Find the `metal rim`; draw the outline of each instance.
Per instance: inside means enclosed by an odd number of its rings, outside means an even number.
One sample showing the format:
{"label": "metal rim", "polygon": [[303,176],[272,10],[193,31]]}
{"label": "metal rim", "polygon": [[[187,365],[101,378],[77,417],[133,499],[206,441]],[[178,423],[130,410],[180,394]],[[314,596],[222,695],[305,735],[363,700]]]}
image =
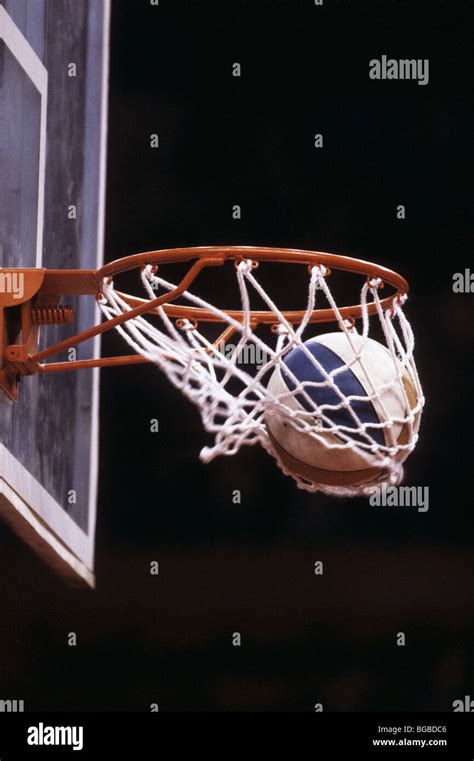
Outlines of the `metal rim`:
{"label": "metal rim", "polygon": [[[132,355],[44,363],[45,360],[147,313],[156,315],[161,307],[169,316],[182,320],[183,327],[192,328],[202,321],[227,323],[209,310],[179,305],[175,302],[190,286],[203,269],[209,266],[223,265],[226,260],[250,259],[257,262],[264,261],[301,264],[307,266],[323,265],[329,272],[333,268],[376,279],[372,286],[379,288],[388,283],[395,292],[376,303],[367,303],[367,314],[374,315],[379,305],[385,310],[393,310],[394,302],[408,294],[408,284],[402,276],[384,267],[350,257],[322,252],[291,249],[245,246],[206,247],[184,248],[145,252],[114,261],[97,270],[26,270],[28,282],[34,283],[33,291],[38,294],[35,306],[56,308],[61,297],[67,295],[95,295],[99,299],[103,298],[104,283],[115,275],[140,267],[180,261],[191,263],[185,275],[174,289],[153,299],[139,299],[126,294],[121,294],[131,309],[39,350],[34,341],[32,347],[27,343],[5,346],[5,369],[0,372],[0,384],[12,398],[16,398],[18,376],[37,372],[48,373],[86,368],[137,364],[141,362],[152,362],[150,358]],[[273,331],[279,322],[277,315],[270,311],[251,311],[250,318],[252,328],[263,323],[271,324]],[[335,322],[337,317],[333,309],[319,309],[312,312],[308,322],[314,323]],[[361,304],[339,308],[338,312],[342,318],[352,322],[363,314]],[[306,310],[280,312],[289,323],[299,323],[306,315]],[[215,347],[235,333],[238,328],[233,324],[226,326],[214,343]],[[225,314],[242,323],[246,315],[241,311],[223,310]],[[32,298],[22,303],[22,309],[28,310]]]}
{"label": "metal rim", "polygon": [[[383,310],[389,309],[397,299],[408,294],[409,286],[406,280],[399,274],[382,266],[356,258],[323,252],[281,248],[246,246],[212,246],[169,249],[145,252],[118,259],[103,266],[96,274],[101,278],[109,278],[146,265],[158,265],[195,260],[194,273],[187,280],[186,288],[190,285],[200,271],[208,266],[222,265],[229,260],[250,259],[256,262],[268,261],[277,263],[300,264],[309,267],[323,265],[330,270],[339,270],[381,280],[381,288],[385,283],[394,288],[395,292],[379,301]],[[161,306],[170,317],[203,322],[223,322],[212,311],[197,307],[193,307],[172,303],[180,294],[173,295],[171,291],[168,298]],[[254,310],[249,313],[252,325],[277,323],[277,316],[271,311],[260,311]],[[336,316],[332,308],[314,310],[309,319],[311,323],[336,321]],[[343,319],[356,319],[362,316],[362,305],[340,306],[339,311]],[[286,310],[281,312],[288,322],[297,323],[303,319],[306,310]],[[133,308],[145,305],[147,300],[119,292],[122,298]],[[243,321],[244,313],[240,310],[229,310],[219,306],[221,310],[237,321]],[[369,303],[366,310],[370,316],[376,313],[377,307],[375,303]],[[157,314],[157,307],[146,311]]]}

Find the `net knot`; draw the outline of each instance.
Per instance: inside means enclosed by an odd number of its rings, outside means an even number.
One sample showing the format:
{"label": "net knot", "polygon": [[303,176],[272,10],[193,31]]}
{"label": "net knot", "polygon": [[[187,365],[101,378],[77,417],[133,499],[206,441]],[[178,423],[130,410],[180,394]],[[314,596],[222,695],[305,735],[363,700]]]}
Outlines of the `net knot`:
{"label": "net knot", "polygon": [[193,318],[190,319],[186,318],[180,318],[176,320],[176,326],[180,329],[184,331],[192,331],[196,330],[198,326],[197,321]]}
{"label": "net knot", "polygon": [[275,323],[271,325],[271,331],[276,334],[279,335],[289,335],[290,331],[290,328],[286,325],[282,323]]}
{"label": "net knot", "polygon": [[311,274],[315,273],[318,277],[323,278],[328,277],[331,273],[330,268],[324,265],[320,264],[318,265],[309,265],[308,269]]}
{"label": "net knot", "polygon": [[242,259],[238,260],[235,260],[234,264],[235,268],[243,272],[247,273],[254,269],[258,267],[259,263],[258,261],[254,261],[250,259]]}
{"label": "net knot", "polygon": [[384,283],[382,279],[378,277],[372,278],[368,277],[367,282],[368,284],[371,289],[381,289],[384,287]]}

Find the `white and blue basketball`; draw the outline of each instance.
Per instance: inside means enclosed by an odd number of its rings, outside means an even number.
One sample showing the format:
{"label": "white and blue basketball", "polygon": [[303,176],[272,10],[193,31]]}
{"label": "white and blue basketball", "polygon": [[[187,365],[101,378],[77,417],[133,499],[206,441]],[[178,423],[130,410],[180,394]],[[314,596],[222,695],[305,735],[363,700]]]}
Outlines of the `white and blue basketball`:
{"label": "white and blue basketball", "polygon": [[[288,422],[288,416],[276,409],[266,419],[267,430],[274,448],[287,468],[301,477],[316,483],[335,486],[359,485],[379,477],[381,473],[380,467],[370,465],[356,445],[369,440],[358,429],[358,424],[351,413],[350,406],[376,446],[395,446],[407,443],[410,435],[409,426],[404,420],[417,403],[416,391],[406,372],[402,372],[402,381],[397,377],[400,372],[400,364],[383,345],[372,339],[351,332],[350,338],[341,332],[321,335],[304,343],[305,349],[296,346],[283,359],[282,365],[276,367],[269,381],[268,390],[286,407],[302,413],[301,418],[311,425],[314,415],[314,426],[321,440],[316,439],[305,431],[299,430]],[[345,368],[332,376],[335,386],[325,383],[319,386],[303,385],[305,393],[299,393],[294,379],[304,384],[324,382],[327,376],[312,362],[311,355],[327,374],[339,368]],[[345,443],[340,434],[324,429],[345,426],[349,444],[343,448],[331,449],[326,444]],[[349,401],[351,405],[322,410],[327,421],[318,416],[318,409],[323,405],[340,405],[342,399],[354,395],[362,399]],[[408,454],[408,450],[399,450],[395,457],[401,463]],[[414,424],[414,430],[419,426],[419,414]]]}

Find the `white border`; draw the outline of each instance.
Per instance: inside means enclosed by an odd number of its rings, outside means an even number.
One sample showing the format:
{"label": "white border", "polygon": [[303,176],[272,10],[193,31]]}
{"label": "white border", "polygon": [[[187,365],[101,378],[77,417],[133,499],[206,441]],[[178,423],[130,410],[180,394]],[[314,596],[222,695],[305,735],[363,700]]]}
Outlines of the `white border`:
{"label": "white border", "polygon": [[42,267],[44,214],[45,178],[46,154],[47,119],[47,96],[48,76],[47,71],[42,62],[6,11],[4,7],[0,5],[0,36],[16,59],[40,94],[41,103],[40,110],[40,135],[39,158],[38,186],[37,231],[36,244],[35,267]]}
{"label": "white border", "polygon": [[[80,530],[80,536],[76,537],[77,525],[59,504],[25,467],[8,451],[4,445],[0,443],[0,493],[4,493],[4,485],[13,490],[29,509],[48,525],[55,534],[68,546],[90,567],[92,559],[91,550],[88,544],[88,536]],[[3,474],[8,474],[8,481],[3,480]]]}
{"label": "white border", "polygon": [[[107,150],[108,94],[109,68],[109,43],[111,8],[111,0],[104,0],[103,23],[102,68],[101,103],[100,153],[98,218],[97,245],[97,269],[103,265],[105,233],[106,176]],[[99,454],[99,368],[94,368],[92,380],[92,405],[91,418],[92,422],[90,456],[89,504],[88,517],[88,537],[94,537],[97,513],[98,472]],[[93,357],[100,357],[101,351],[101,338],[98,334],[93,340]],[[101,312],[96,304],[95,313],[96,325],[101,319]]]}
{"label": "white border", "polygon": [[[9,472],[9,479],[14,480],[15,475],[19,478],[19,482],[25,486],[28,493],[34,488],[34,503],[39,509],[38,513],[31,509],[23,497],[20,497],[11,485],[0,478],[0,495],[3,495],[15,512],[15,520],[18,515],[22,520],[27,522],[42,541],[81,578],[94,588],[93,562],[88,562],[91,550],[86,543],[86,556],[81,559],[71,552],[67,545],[70,537],[77,534],[77,526],[35,479],[31,475],[4,447],[0,444],[0,462],[3,471],[7,459],[10,458],[12,468]],[[60,517],[63,525],[60,529],[61,533],[60,538],[49,530],[50,520],[53,511],[63,513]],[[13,527],[17,525],[16,521],[9,520]],[[17,533],[24,534],[24,530],[20,529]],[[38,546],[36,539],[33,545]],[[8,519],[8,514],[4,516]]]}

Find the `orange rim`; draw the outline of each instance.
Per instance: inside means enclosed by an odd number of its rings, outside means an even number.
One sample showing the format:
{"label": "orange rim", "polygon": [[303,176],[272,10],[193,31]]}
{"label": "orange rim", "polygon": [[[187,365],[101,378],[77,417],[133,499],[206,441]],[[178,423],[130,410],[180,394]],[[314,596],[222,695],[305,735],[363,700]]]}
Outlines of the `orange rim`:
{"label": "orange rim", "polygon": [[[399,274],[382,266],[350,257],[322,252],[293,249],[246,246],[213,246],[170,249],[146,252],[119,259],[105,265],[96,274],[101,278],[110,278],[136,268],[196,260],[200,263],[199,271],[208,266],[222,265],[229,260],[249,259],[256,263],[268,261],[277,263],[300,264],[310,268],[319,265],[324,265],[328,270],[328,275],[334,269],[382,280],[378,288],[386,284],[394,288],[394,292],[379,301],[383,310],[391,308],[397,299],[408,294],[409,286],[406,280]],[[168,316],[199,322],[220,322],[223,320],[210,310],[173,303],[173,298],[179,297],[170,292],[165,303],[160,304]],[[278,319],[274,312],[267,310],[263,311],[253,310],[249,312],[252,325],[277,323]],[[336,321],[337,317],[331,308],[313,310],[309,319],[311,323]],[[363,312],[362,304],[339,307],[340,314],[343,319],[356,319],[361,317]],[[299,323],[306,314],[306,310],[286,310],[281,313],[289,323]],[[134,308],[144,306],[149,300],[118,292],[128,305]],[[240,310],[228,310],[224,308],[220,309],[239,323],[243,321],[245,313]],[[377,312],[377,304],[369,303],[366,310],[370,316]],[[157,313],[157,307],[152,307],[146,312]],[[197,271],[188,284],[194,280],[198,273]]]}

